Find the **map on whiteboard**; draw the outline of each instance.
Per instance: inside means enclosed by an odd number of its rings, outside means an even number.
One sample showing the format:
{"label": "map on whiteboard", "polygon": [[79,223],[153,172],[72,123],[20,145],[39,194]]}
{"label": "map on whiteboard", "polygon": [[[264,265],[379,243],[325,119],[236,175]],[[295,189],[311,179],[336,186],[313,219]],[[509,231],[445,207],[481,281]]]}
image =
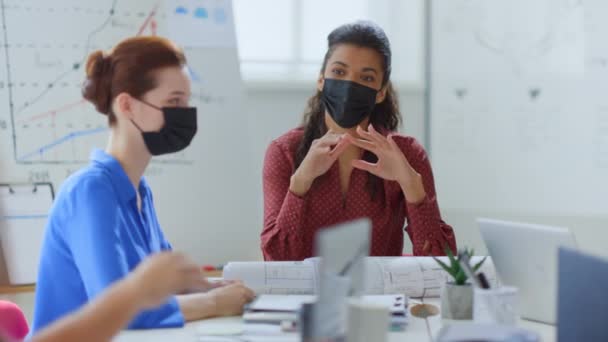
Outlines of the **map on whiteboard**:
{"label": "map on whiteboard", "polygon": [[[40,1],[2,0],[2,25],[0,63],[0,130],[1,137],[10,136],[10,141],[2,141],[1,145],[12,150],[4,152],[19,164],[69,164],[86,162],[92,147],[105,147],[108,131],[106,117],[94,114],[94,108],[80,96],[80,91],[84,76],[84,64],[89,53],[97,49],[109,49],[120,40],[129,36],[167,34],[167,21],[178,23],[181,31],[199,27],[225,35],[200,34],[177,31],[179,44],[185,47],[201,47],[201,42],[189,43],[208,36],[204,46],[215,46],[221,43],[235,41],[221,38],[235,36],[230,7],[224,7],[226,1],[198,1],[199,6],[187,6],[188,1],[157,1],[83,0]],[[194,105],[205,106],[226,100],[222,94],[216,94],[206,81],[204,71],[197,69],[196,63],[190,63]],[[189,163],[191,159],[186,151],[176,155],[154,160],[163,163]]]}

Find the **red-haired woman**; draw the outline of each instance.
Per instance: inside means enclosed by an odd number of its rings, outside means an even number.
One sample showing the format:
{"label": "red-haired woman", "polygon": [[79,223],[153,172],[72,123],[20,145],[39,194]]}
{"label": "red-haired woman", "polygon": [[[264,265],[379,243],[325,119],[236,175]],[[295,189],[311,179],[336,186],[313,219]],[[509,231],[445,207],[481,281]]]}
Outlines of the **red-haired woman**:
{"label": "red-haired woman", "polygon": [[[83,96],[94,105],[98,112],[108,117],[110,134],[106,149],[92,151],[90,164],[65,181],[50,213],[42,249],[37,286],[33,328],[33,333],[82,306],[116,281],[124,277],[148,255],[171,249],[158,222],[151,190],[142,175],[153,156],[180,151],[189,145],[197,130],[196,108],[189,106],[190,84],[185,68],[186,62],[183,52],[168,40],[157,37],[137,37],[124,40],[108,53],[98,51],[90,54],[86,67],[86,81],[83,88]],[[159,306],[139,313],[131,323],[129,328],[150,328],[182,326],[184,322],[214,316],[240,313],[245,302],[252,298],[252,292],[239,284],[231,284],[208,292],[174,296]]]}

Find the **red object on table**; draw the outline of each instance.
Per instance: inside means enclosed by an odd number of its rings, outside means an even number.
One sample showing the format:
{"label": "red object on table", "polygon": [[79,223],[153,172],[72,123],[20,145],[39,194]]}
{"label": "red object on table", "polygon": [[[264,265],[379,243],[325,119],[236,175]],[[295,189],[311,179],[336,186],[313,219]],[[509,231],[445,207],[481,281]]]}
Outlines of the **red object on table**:
{"label": "red object on table", "polygon": [[14,303],[6,301],[0,301],[0,336],[7,336],[12,339],[19,341],[23,340],[29,332],[29,329],[26,318],[20,308]]}
{"label": "red object on table", "polygon": [[214,266],[210,265],[203,265],[202,268],[203,271],[208,272],[215,271],[218,269]]}

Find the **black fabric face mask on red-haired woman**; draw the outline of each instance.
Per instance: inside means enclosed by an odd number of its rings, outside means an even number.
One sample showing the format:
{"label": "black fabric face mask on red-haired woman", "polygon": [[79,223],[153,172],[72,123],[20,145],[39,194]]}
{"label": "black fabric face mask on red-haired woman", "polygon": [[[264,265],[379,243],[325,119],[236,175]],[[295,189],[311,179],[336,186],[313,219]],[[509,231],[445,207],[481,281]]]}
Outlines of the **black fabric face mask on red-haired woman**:
{"label": "black fabric face mask on red-haired woman", "polygon": [[146,146],[149,152],[154,156],[173,153],[180,151],[189,146],[197,131],[197,107],[158,107],[140,99],[139,101],[149,106],[162,112],[164,117],[164,124],[160,131],[156,132],[144,132],[132,119],[131,121],[141,132]]}

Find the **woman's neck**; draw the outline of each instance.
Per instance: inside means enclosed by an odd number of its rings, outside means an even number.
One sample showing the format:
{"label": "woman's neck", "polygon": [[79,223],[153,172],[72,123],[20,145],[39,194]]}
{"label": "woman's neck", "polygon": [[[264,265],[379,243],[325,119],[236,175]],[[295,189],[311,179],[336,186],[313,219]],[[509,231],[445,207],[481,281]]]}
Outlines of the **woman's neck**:
{"label": "woman's neck", "polygon": [[364,152],[364,150],[356,146],[352,145],[351,145],[346,148],[342,154],[338,157],[341,162],[349,164],[354,160],[361,159]]}
{"label": "woman's neck", "polygon": [[141,179],[151,159],[150,155],[145,146],[139,147],[135,142],[128,143],[127,141],[120,139],[115,135],[111,134],[108,144],[106,148],[106,152],[116,158],[124,170],[137,193],[138,192]]}

